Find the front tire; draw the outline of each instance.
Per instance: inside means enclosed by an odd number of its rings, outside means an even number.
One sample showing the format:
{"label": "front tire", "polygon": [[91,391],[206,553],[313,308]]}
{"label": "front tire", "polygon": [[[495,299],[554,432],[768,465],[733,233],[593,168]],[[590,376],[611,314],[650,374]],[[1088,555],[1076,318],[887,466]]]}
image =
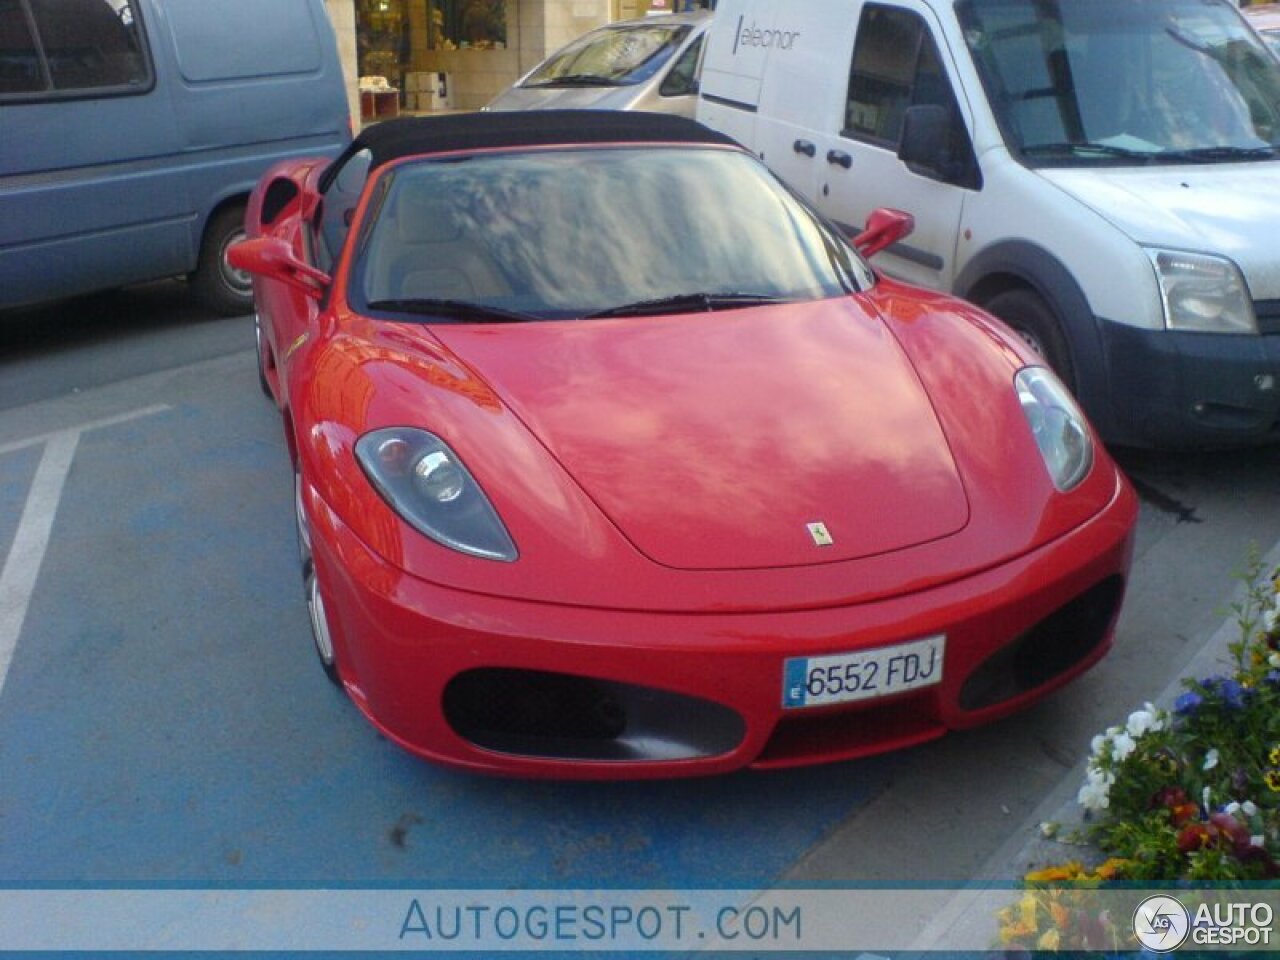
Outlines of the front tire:
{"label": "front tire", "polygon": [[245,207],[238,203],[221,210],[211,217],[204,234],[196,269],[191,277],[191,284],[196,294],[205,305],[222,316],[240,316],[253,312],[253,293],[250,275],[231,266],[226,254],[231,245],[246,237],[244,223]]}
{"label": "front tire", "polygon": [[266,374],[266,359],[260,314],[254,313],[254,327],[257,368],[259,385],[262,392],[266,397],[271,398],[272,394]]}
{"label": "front tire", "polygon": [[1023,342],[1044,359],[1069,389],[1074,392],[1076,384],[1073,363],[1062,327],[1052,308],[1036,293],[1027,289],[1013,289],[996,295],[984,304],[985,308],[1008,325]]}
{"label": "front tire", "polygon": [[315,569],[311,538],[303,501],[303,481],[300,471],[295,469],[294,480],[295,497],[294,502],[295,522],[301,570],[314,648],[321,666],[330,682],[341,689],[342,684],[337,667],[336,658],[323,595]]}

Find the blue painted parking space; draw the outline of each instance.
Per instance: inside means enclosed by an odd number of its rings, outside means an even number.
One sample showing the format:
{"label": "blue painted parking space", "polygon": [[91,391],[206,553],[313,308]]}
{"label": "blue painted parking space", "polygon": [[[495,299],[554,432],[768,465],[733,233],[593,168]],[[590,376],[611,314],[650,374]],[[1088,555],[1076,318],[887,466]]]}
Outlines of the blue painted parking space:
{"label": "blue painted parking space", "polygon": [[[768,885],[886,781],[893,758],[796,772],[659,783],[569,784],[485,779],[446,771],[414,759],[381,738],[324,678],[311,650],[293,540],[289,471],[276,415],[256,389],[251,356],[197,366],[145,401],[168,409],[81,433],[0,701],[0,880],[10,889],[64,887],[694,888]],[[7,545],[40,455],[38,446],[0,454],[0,545]]]}

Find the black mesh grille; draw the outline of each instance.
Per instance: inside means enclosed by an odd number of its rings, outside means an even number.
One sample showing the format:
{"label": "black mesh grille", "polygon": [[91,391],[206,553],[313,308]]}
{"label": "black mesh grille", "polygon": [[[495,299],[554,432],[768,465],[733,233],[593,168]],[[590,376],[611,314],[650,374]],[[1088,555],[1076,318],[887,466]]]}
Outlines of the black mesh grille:
{"label": "black mesh grille", "polygon": [[1264,335],[1275,335],[1280,334],[1280,300],[1261,300],[1254,303],[1254,307],[1260,333]]}

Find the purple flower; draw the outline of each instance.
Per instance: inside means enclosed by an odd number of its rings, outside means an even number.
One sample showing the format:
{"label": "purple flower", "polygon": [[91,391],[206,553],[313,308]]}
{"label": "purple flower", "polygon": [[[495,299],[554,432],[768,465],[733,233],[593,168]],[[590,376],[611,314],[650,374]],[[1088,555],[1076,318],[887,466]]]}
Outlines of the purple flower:
{"label": "purple flower", "polygon": [[1224,705],[1232,709],[1243,709],[1247,690],[1239,682],[1233,679],[1222,680],[1220,691]]}
{"label": "purple flower", "polygon": [[1266,674],[1264,680],[1269,684],[1275,686],[1280,685],[1280,670],[1273,669]]}
{"label": "purple flower", "polygon": [[1203,703],[1203,698],[1198,694],[1192,691],[1188,691],[1177,698],[1174,708],[1177,715],[1188,715],[1195,712]]}

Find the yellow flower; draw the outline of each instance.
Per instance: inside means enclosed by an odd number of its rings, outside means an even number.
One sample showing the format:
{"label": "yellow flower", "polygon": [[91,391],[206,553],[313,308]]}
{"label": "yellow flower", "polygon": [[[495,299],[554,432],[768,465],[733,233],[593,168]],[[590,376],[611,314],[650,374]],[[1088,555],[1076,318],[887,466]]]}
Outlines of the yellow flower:
{"label": "yellow flower", "polygon": [[1059,948],[1061,936],[1057,929],[1050,929],[1043,934],[1037,942],[1037,949],[1043,951],[1057,951]]}
{"label": "yellow flower", "polygon": [[1107,860],[1096,869],[1095,873],[1097,877],[1103,880],[1110,880],[1114,879],[1132,865],[1132,861],[1126,858],[1112,857]]}
{"label": "yellow flower", "polygon": [[1025,882],[1032,884],[1043,884],[1073,880],[1079,878],[1082,873],[1082,867],[1080,863],[1074,861],[1025,874]]}
{"label": "yellow flower", "polygon": [[1274,767],[1280,767],[1280,745],[1273,747],[1268,755],[1268,762]]}
{"label": "yellow flower", "polygon": [[1264,775],[1264,782],[1270,791],[1280,793],[1280,769],[1270,769]]}
{"label": "yellow flower", "polygon": [[1038,900],[1034,891],[1026,891],[1018,903],[1020,920],[1021,924],[1026,925],[1030,925],[1034,929],[1037,923],[1037,918]]}

